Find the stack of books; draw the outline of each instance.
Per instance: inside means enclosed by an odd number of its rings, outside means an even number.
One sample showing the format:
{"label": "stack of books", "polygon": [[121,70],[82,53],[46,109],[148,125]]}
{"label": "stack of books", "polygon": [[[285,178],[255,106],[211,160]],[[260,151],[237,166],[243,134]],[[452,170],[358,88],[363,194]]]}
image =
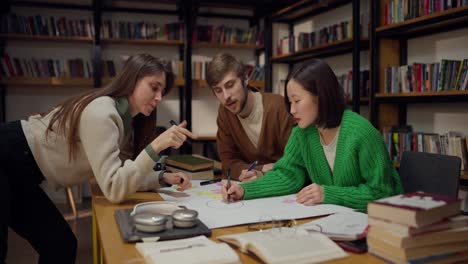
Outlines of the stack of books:
{"label": "stack of books", "polygon": [[380,199],[368,204],[369,228],[367,240],[370,253],[393,263],[450,263],[468,260],[468,217],[459,214],[461,200],[438,195],[417,192]]}
{"label": "stack of books", "polygon": [[211,160],[198,157],[191,155],[170,155],[165,161],[166,169],[175,172],[182,172],[190,176],[192,180],[208,180],[214,178],[214,174],[213,170],[214,162]]}

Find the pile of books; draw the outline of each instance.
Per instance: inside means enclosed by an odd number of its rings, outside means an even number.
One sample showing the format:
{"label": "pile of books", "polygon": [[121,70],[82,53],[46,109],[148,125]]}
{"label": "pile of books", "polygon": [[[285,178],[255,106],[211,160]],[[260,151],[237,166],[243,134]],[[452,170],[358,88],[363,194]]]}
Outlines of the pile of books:
{"label": "pile of books", "polygon": [[214,171],[213,173],[214,161],[191,155],[170,155],[165,161],[165,165],[167,170],[174,172],[182,172],[190,176],[192,180],[208,180],[214,178]]}
{"label": "pile of books", "polygon": [[374,201],[368,205],[369,229],[367,240],[370,253],[393,263],[451,263],[468,261],[468,216],[460,215],[460,199],[418,192],[394,196]]}

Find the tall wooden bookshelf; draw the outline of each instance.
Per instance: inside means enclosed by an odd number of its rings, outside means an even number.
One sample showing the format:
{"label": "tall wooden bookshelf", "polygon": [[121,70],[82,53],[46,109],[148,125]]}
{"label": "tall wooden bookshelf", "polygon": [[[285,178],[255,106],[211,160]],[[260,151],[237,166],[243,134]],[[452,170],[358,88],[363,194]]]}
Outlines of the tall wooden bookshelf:
{"label": "tall wooden bookshelf", "polygon": [[[438,33],[460,29],[468,27],[468,6],[463,6],[406,20],[402,22],[393,24],[386,25],[385,20],[386,9],[385,6],[386,0],[379,1],[371,1],[372,26],[371,35],[371,94],[370,98],[371,102],[371,120],[374,125],[382,131],[385,127],[389,127],[397,125],[407,125],[408,104],[431,103],[445,103],[468,102],[468,91],[451,90],[443,91],[435,91],[396,93],[387,93],[385,90],[385,68],[388,66],[408,65],[408,40],[419,37],[432,35]],[[468,174],[465,170],[461,175],[462,182],[467,182],[468,178]]]}
{"label": "tall wooden bookshelf", "polygon": [[[352,18],[353,24],[352,33],[354,37],[326,44],[313,46],[313,47],[278,56],[274,56],[270,53],[265,56],[270,59],[266,62],[267,72],[271,74],[266,75],[268,85],[272,87],[272,63],[279,63],[288,64],[290,70],[295,66],[293,65],[313,58],[323,58],[352,53],[352,68],[353,76],[352,87],[360,87],[360,74],[354,74],[360,72],[360,51],[369,49],[369,39],[361,39],[360,24],[360,0],[330,0],[324,1],[302,0],[294,3],[272,14],[271,19],[271,23],[287,23],[289,30],[289,35],[294,35],[294,25],[299,22],[317,15],[325,13],[347,4],[352,4]],[[361,105],[369,104],[368,98],[360,98],[360,89],[353,89],[352,101],[348,101],[354,111],[359,113]],[[272,39],[272,35],[268,35],[267,40]],[[270,46],[273,41],[268,41]],[[272,50],[271,46],[268,50]]]}

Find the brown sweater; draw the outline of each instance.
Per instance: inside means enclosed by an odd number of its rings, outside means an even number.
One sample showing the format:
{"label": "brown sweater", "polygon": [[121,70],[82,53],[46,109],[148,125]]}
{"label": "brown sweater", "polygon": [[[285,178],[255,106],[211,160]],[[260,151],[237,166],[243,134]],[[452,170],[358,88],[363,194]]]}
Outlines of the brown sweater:
{"label": "brown sweater", "polygon": [[237,180],[243,170],[248,168],[252,162],[257,161],[259,165],[254,169],[261,170],[264,164],[273,163],[281,158],[292,128],[294,124],[294,120],[285,107],[283,96],[267,93],[262,93],[263,109],[263,117],[262,126],[258,143],[258,148],[255,148],[246,134],[237,116],[233,114],[221,104],[218,111],[217,126],[218,124],[217,138],[217,142],[220,158],[222,163],[223,173],[225,175],[228,168],[231,168],[231,177]]}

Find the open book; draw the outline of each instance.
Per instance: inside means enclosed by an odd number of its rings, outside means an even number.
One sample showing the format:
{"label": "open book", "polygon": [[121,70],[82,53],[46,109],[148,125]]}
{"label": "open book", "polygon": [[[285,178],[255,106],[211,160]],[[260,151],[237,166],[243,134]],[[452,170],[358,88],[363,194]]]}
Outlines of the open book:
{"label": "open book", "polygon": [[282,228],[278,229],[272,229],[261,231],[250,232],[220,236],[216,239],[238,246],[243,253],[251,252],[267,264],[286,263],[316,263],[346,257],[347,255],[342,249],[326,236],[320,233],[315,233],[307,234],[305,231],[297,230],[293,228]]}
{"label": "open book", "polygon": [[239,257],[233,249],[228,245],[224,243],[216,243],[203,236],[199,236],[191,238],[158,242],[136,243],[136,249],[143,257],[146,264],[171,264],[175,263],[192,264],[208,264],[212,263],[231,264],[236,264],[241,263]]}

